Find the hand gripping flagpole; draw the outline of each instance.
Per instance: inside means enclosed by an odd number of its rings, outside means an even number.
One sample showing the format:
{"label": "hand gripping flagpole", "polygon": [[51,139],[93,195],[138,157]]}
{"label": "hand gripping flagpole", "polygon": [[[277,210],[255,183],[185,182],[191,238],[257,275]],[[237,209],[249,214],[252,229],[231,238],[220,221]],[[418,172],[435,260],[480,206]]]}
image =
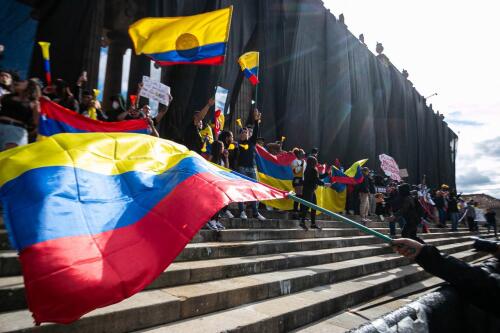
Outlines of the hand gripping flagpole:
{"label": "hand gripping flagpole", "polygon": [[319,211],[329,216],[340,220],[345,223],[349,224],[365,233],[369,234],[378,238],[388,243],[392,243],[393,240],[388,236],[354,221],[339,214],[337,214],[319,206],[307,201],[300,198],[291,193],[288,196],[288,198],[293,200],[312,209]]}

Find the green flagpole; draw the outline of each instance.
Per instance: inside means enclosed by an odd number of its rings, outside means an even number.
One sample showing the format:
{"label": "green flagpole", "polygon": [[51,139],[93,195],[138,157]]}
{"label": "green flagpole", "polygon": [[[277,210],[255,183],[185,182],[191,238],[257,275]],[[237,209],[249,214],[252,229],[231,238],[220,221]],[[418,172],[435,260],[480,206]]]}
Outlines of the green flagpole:
{"label": "green flagpole", "polygon": [[332,212],[328,210],[298,197],[293,194],[288,194],[288,198],[293,200],[312,209],[319,211],[329,216],[340,220],[345,223],[349,224],[365,233],[369,234],[378,238],[388,243],[392,243],[393,239],[388,236],[354,221],[339,214]]}

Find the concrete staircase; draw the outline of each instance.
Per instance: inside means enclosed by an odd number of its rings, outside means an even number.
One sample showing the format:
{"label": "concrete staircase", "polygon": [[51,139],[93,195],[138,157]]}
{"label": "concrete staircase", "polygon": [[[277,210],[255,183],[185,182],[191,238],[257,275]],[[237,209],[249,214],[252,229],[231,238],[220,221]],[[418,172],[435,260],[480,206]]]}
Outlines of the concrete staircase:
{"label": "concrete staircase", "polygon": [[[389,247],[374,237],[365,235],[345,224],[322,217],[318,223],[324,230],[306,232],[298,228],[298,221],[287,219],[286,214],[275,212],[263,212],[272,219],[266,221],[233,219],[222,221],[228,229],[219,233],[202,229],[171,266],[145,290],[120,303],[91,312],[75,323],[66,326],[50,324],[35,327],[26,305],[20,266],[15,251],[9,250],[5,228],[0,230],[0,332],[102,332],[113,333],[138,331],[150,332],[281,332],[294,330],[321,320],[329,320],[331,316],[428,278],[427,274],[408,260],[393,253]],[[426,242],[438,246],[442,251],[467,261],[480,259],[482,255],[471,251],[470,233],[464,229],[453,233],[440,229],[431,229],[432,233],[421,235]],[[372,222],[367,225],[388,234],[387,223]]]}

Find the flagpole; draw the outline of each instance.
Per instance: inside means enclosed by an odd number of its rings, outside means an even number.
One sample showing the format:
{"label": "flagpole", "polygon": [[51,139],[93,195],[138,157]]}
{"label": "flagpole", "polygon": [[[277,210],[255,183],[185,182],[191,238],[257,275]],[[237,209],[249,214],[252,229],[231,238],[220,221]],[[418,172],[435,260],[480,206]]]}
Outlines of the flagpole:
{"label": "flagpole", "polygon": [[349,224],[365,233],[369,234],[378,238],[388,243],[392,243],[392,238],[373,229],[367,227],[341,215],[330,211],[296,196],[293,194],[289,194],[288,198],[293,200],[312,209],[322,212],[328,216],[333,217],[340,220],[345,223]]}

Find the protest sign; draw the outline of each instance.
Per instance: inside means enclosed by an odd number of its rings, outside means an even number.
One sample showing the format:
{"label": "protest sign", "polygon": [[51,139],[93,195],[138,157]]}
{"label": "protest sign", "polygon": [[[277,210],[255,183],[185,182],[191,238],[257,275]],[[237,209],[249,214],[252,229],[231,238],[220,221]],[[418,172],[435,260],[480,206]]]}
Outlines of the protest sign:
{"label": "protest sign", "polygon": [[170,87],[161,83],[157,81],[152,80],[149,76],[143,76],[143,86],[140,92],[140,96],[142,96],[158,102],[168,106],[170,102]]}
{"label": "protest sign", "polygon": [[401,181],[401,177],[399,173],[399,168],[395,160],[390,156],[385,154],[382,154],[378,156],[381,163],[381,168],[387,176],[394,180],[399,181]]}

